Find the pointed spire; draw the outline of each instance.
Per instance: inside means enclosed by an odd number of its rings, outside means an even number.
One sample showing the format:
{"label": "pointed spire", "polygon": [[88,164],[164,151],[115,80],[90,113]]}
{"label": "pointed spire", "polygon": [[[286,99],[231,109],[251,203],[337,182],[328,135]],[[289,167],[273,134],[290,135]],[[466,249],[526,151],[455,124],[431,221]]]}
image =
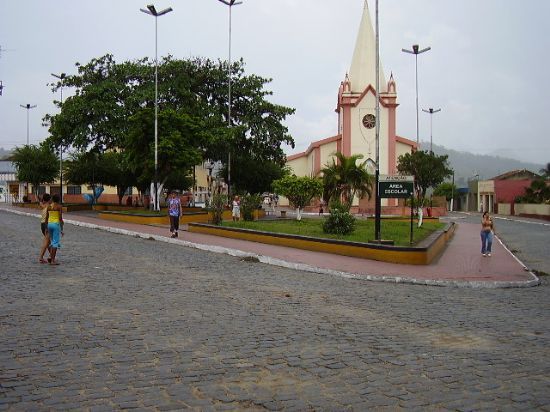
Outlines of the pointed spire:
{"label": "pointed spire", "polygon": [[[352,92],[361,93],[370,85],[375,89],[376,81],[376,75],[375,71],[376,61],[376,43],[374,31],[369,12],[367,0],[365,0],[363,12],[354,50],[349,76]],[[380,92],[384,92],[383,88],[387,85],[381,63],[380,65],[380,82],[381,88]]]}
{"label": "pointed spire", "polygon": [[350,82],[348,73],[346,71],[345,79],[343,83],[343,91],[348,93],[351,92],[351,84]]}
{"label": "pointed spire", "polygon": [[387,92],[395,94],[396,92],[396,83],[393,77],[393,72],[391,72],[389,82],[388,80],[387,88]]}

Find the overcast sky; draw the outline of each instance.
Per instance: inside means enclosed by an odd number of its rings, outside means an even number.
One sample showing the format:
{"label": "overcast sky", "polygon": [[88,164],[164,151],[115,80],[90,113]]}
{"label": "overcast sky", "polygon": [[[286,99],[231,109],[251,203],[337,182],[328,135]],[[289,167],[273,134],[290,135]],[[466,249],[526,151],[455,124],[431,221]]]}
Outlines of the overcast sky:
{"label": "overcast sky", "polygon": [[[415,44],[433,49],[418,58],[420,108],[442,108],[441,112],[433,115],[433,141],[448,148],[482,154],[493,154],[542,164],[550,161],[550,138],[548,131],[550,112],[550,37],[546,33],[550,9],[549,0],[380,0],[381,62],[387,77],[393,72],[398,91],[397,133],[402,136],[416,140],[414,56],[400,51]],[[86,63],[93,58],[112,52],[117,62],[154,56],[154,18],[138,11],[148,3],[144,0],[0,0],[0,79],[5,87],[0,102],[0,146],[9,149],[26,143],[26,110],[19,105],[38,105],[30,113],[30,143],[37,143],[47,137],[47,129],[40,125],[45,113],[55,113],[54,96],[47,84],[53,80],[51,73],[75,73],[75,62]],[[337,129],[336,105],[338,88],[350,66],[364,0],[243,0],[243,4],[233,8],[232,58],[244,58],[247,72],[274,79],[267,87],[274,92],[271,101],[295,108],[297,113],[286,120],[296,143],[296,149],[285,149],[289,154],[305,150],[310,142],[334,135]],[[217,0],[163,0],[154,3],[158,11],[170,6],[175,10],[158,19],[159,56],[171,54],[177,58],[196,56],[226,59],[228,54],[228,9]],[[420,112],[420,141],[430,141],[430,115]],[[375,2],[370,0],[369,5],[373,22]]]}

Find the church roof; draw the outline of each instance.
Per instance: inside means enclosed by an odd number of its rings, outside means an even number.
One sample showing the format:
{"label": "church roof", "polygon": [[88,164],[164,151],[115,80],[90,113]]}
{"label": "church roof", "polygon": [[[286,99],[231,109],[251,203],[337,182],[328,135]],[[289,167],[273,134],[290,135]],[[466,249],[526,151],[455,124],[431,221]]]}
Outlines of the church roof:
{"label": "church roof", "polygon": [[[351,92],[356,93],[362,93],[370,84],[375,90],[376,86],[376,41],[374,29],[371,20],[367,1],[365,0],[364,8],[360,25],[357,37],[351,65],[349,73],[349,78],[351,85]],[[380,93],[386,91],[386,83],[381,62],[380,62]]]}

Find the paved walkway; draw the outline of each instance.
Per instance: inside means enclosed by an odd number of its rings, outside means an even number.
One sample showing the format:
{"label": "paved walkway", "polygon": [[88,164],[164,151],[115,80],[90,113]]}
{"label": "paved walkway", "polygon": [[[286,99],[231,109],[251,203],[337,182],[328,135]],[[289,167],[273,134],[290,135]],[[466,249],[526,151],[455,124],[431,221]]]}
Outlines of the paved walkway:
{"label": "paved walkway", "polygon": [[38,263],[39,232],[37,218],[0,211],[0,407],[0,411],[77,411],[92,412],[128,410],[147,411],[337,411],[550,411],[550,279],[542,276],[539,288],[479,288],[431,287],[368,281],[289,269],[185,247],[180,243],[147,240],[148,236],[165,239],[166,229],[160,228],[159,235],[142,233],[143,239],[67,224],[58,267]]}
{"label": "paved walkway", "polygon": [[[67,223],[100,229],[132,236],[152,237],[157,240],[220,253],[256,259],[263,263],[306,271],[379,281],[446,286],[477,287],[521,287],[534,286],[540,283],[539,279],[505,247],[497,236],[494,241],[492,257],[484,257],[480,254],[479,225],[470,223],[460,222],[453,238],[440,258],[429,265],[412,265],[396,264],[277,246],[182,231],[178,239],[170,239],[168,229],[163,227],[108,221],[97,218],[93,212],[78,212],[64,214]],[[16,213],[38,215],[37,211],[2,205],[1,207]]]}

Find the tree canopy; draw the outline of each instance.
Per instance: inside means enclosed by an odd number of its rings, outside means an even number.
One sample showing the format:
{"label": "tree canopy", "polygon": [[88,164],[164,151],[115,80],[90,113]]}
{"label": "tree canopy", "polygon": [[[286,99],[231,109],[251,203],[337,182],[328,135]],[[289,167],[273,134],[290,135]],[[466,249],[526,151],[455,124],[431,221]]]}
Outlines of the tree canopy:
{"label": "tree canopy", "polygon": [[399,156],[397,170],[403,174],[415,176],[415,191],[418,205],[424,205],[426,190],[431,187],[435,187],[442,183],[446,178],[452,175],[452,169],[449,168],[448,161],[448,155],[444,155],[438,156],[432,152],[418,151],[411,152]]}
{"label": "tree canopy", "polygon": [[286,176],[273,182],[273,187],[275,192],[288,198],[289,202],[295,207],[297,208],[297,220],[301,220],[301,209],[310,204],[310,203],[313,198],[321,196],[323,189],[322,183],[319,178],[309,177],[297,177],[295,174],[290,176]]}
{"label": "tree canopy", "polygon": [[436,196],[443,196],[445,197],[447,201],[449,201],[458,195],[458,190],[457,186],[452,183],[447,182],[443,182],[435,188],[433,194]]}
{"label": "tree canopy", "polygon": [[[272,93],[265,86],[272,80],[252,74],[246,74],[243,60],[233,62],[231,68],[232,94],[231,127],[228,127],[228,62],[199,58],[179,60],[169,56],[159,61],[158,74],[158,173],[160,182],[175,181],[173,175],[189,174],[193,166],[207,159],[226,163],[230,152],[235,155],[232,159],[232,170],[246,167],[252,158],[257,164],[270,163],[283,167],[285,160],[282,144],[294,146],[294,142],[283,123],[286,117],[294,113],[294,109],[272,103],[267,100]],[[154,81],[154,62],[146,59],[116,63],[112,55],[107,54],[84,64],[76,63],[77,73],[64,77],[63,88],[73,88],[74,93],[62,103],[55,102],[61,110],[58,114],[45,116],[44,121],[49,127],[51,136],[46,140],[51,147],[67,146],[77,151],[94,151],[101,153],[115,150],[123,154],[128,167],[142,183],[154,175],[154,108],[155,104]],[[61,86],[60,82],[52,85],[52,91],[57,91]],[[175,179],[189,183],[189,179]]]}
{"label": "tree canopy", "polygon": [[10,158],[13,162],[17,171],[17,178],[19,181],[32,183],[36,195],[39,186],[44,183],[49,183],[54,181],[59,174],[58,160],[52,149],[44,144],[38,146],[34,145],[26,145],[21,147],[17,147]]}

